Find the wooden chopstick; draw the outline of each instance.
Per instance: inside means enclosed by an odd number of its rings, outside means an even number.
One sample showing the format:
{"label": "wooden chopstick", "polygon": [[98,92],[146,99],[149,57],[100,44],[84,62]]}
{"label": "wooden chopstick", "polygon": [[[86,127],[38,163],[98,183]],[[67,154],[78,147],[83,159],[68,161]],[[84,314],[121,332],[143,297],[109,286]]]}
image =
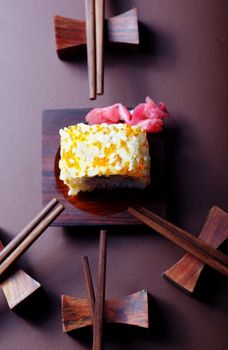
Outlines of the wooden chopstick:
{"label": "wooden chopstick", "polygon": [[181,247],[186,251],[214,269],[226,276],[228,276],[228,256],[210,246],[202,240],[189,233],[146,209],[142,208],[139,210],[129,207],[128,212],[135,217],[177,245]]}
{"label": "wooden chopstick", "polygon": [[64,209],[63,205],[59,204],[56,204],[54,208],[49,212],[47,214],[39,223],[24,239],[3,261],[0,265],[0,278],[6,271],[15,261],[17,259],[32,245],[35,241],[45,230],[56,218]]}
{"label": "wooden chopstick", "polygon": [[95,99],[96,97],[96,52],[95,47],[96,43],[95,36],[95,0],[85,0],[86,14],[86,25],[87,47],[87,60],[88,68],[89,90],[89,98],[91,99]]}
{"label": "wooden chopstick", "polygon": [[103,317],[104,313],[105,295],[105,282],[106,266],[106,262],[107,238],[106,231],[102,230],[100,233],[99,256],[98,266],[97,289],[96,295],[95,306],[93,329],[94,330],[93,337],[93,350],[101,350],[103,341]]}
{"label": "wooden chopstick", "polygon": [[96,66],[97,70],[96,75],[97,81],[96,86],[97,84],[97,94],[102,96],[103,92],[104,80],[104,19],[105,5],[104,0],[96,0],[95,3],[95,16],[96,38]]}
{"label": "wooden chopstick", "polygon": [[91,316],[92,325],[94,322],[94,317],[95,301],[95,297],[93,285],[90,268],[89,265],[88,257],[87,256],[83,256],[82,258],[83,272],[86,290],[89,304]]}
{"label": "wooden chopstick", "polygon": [[39,223],[48,213],[58,202],[55,198],[50,201],[34,219],[21,231],[10,241],[0,253],[0,263],[7,258],[12,251],[21,243],[34,228],[34,227],[38,225]]}

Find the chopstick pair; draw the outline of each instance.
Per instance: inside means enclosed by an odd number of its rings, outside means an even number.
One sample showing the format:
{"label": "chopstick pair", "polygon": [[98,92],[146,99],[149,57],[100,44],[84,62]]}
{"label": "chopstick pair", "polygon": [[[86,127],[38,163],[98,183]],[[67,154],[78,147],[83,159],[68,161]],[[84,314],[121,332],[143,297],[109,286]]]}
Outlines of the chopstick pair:
{"label": "chopstick pair", "polygon": [[26,251],[45,230],[56,218],[64,209],[64,206],[58,203],[57,199],[52,199],[34,219],[16,236],[12,239],[0,253],[0,279],[8,269],[15,261],[17,259]]}
{"label": "chopstick pair", "polygon": [[82,257],[83,271],[88,300],[89,302],[90,311],[93,328],[93,350],[101,350],[103,343],[103,320],[104,316],[105,296],[105,284],[106,266],[107,244],[107,233],[103,229],[100,233],[99,254],[98,267],[97,284],[96,299],[95,296],[91,274],[88,259],[86,256]]}
{"label": "chopstick pair", "polygon": [[221,273],[227,277],[228,275],[228,256],[217,250],[212,247],[201,239],[200,239],[180,228],[171,223],[148,210],[144,208],[137,209],[129,207],[128,210],[129,213],[171,241],[182,248],[189,253],[197,258],[205,264],[211,267]]}
{"label": "chopstick pair", "polygon": [[104,17],[104,0],[85,0],[86,14],[86,24],[87,46],[87,57],[88,67],[89,89],[89,99],[96,99],[96,95],[103,95],[104,75]]}

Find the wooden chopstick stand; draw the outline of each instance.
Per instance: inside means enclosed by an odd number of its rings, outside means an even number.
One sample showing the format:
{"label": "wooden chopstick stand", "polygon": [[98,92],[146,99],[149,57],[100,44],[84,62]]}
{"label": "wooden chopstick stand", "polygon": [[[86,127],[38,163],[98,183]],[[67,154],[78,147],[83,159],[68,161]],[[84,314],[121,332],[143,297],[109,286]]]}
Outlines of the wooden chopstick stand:
{"label": "wooden chopstick stand", "polygon": [[[75,19],[56,15],[54,18],[54,25],[56,48],[57,55],[62,60],[73,59],[85,49],[86,50],[87,41],[86,34],[86,23],[80,19]],[[107,19],[104,24],[105,36],[104,44],[106,43],[112,46],[121,48],[125,47],[138,48],[140,44],[137,9],[134,6],[132,9],[113,17]]]}
{"label": "wooden chopstick stand", "polygon": [[17,259],[31,246],[34,242],[45,230],[55,219],[64,209],[63,205],[59,204],[56,200],[52,200],[32,222],[12,240],[12,242],[2,250],[1,255],[0,274],[0,278],[15,261]]}
{"label": "wooden chopstick stand", "polygon": [[[129,295],[116,298],[106,299],[105,304],[105,308],[104,323],[113,324],[124,324],[130,326],[135,326],[145,328],[149,328],[148,296],[148,291],[145,289]],[[62,295],[61,301],[62,309],[62,324],[64,333],[66,333],[89,326],[92,326],[91,312],[89,307],[88,298],[84,299],[79,298],[66,295]]]}
{"label": "wooden chopstick stand", "polygon": [[128,211],[130,214],[137,218],[144,223],[177,245],[181,247],[189,253],[197,258],[214,269],[226,276],[228,276],[228,257],[221,252],[213,248],[202,240],[196,237],[155,214],[144,208],[137,210],[134,208],[129,208]]}
{"label": "wooden chopstick stand", "polygon": [[149,328],[148,297],[148,293],[146,289],[140,291],[133,294],[118,298],[114,298],[105,300],[105,280],[106,258],[106,233],[101,231],[100,240],[98,277],[96,300],[94,294],[94,290],[90,271],[89,262],[87,257],[82,257],[84,279],[87,295],[87,299],[77,298],[65,295],[62,295],[61,301],[62,307],[63,332],[69,332],[84,327],[92,325],[94,337],[93,338],[93,345],[95,349],[100,350],[102,346],[102,323],[112,323],[132,325],[145,328]]}
{"label": "wooden chopstick stand", "polygon": [[[186,252],[185,255],[167,270],[161,274],[168,281],[188,294],[191,295],[195,292],[198,281],[204,268],[205,264],[194,256]],[[208,213],[205,221],[198,237],[199,238],[204,241],[212,247],[216,249],[225,241],[228,239],[228,214],[220,208],[216,206],[213,206]]]}
{"label": "wooden chopstick stand", "polygon": [[[14,309],[16,307],[37,291],[41,286],[41,284],[29,275],[24,271],[18,267],[14,265],[9,273],[4,278],[0,279],[0,286],[10,309]],[[0,243],[0,250],[4,249],[4,246]]]}
{"label": "wooden chopstick stand", "polygon": [[[95,99],[97,95],[102,95],[104,91],[104,47],[105,43],[113,45],[116,49],[119,45],[119,48],[135,48],[139,47],[140,41],[138,21],[137,10],[135,7],[123,13],[105,20],[105,4],[104,0],[85,0],[86,8],[86,21],[59,16],[54,17],[55,36],[57,53],[59,58],[63,60],[75,58],[74,57],[87,47],[87,53],[89,85],[89,95],[90,99]],[[94,13],[94,2],[95,4],[95,16]],[[95,67],[95,76],[94,73],[94,65]],[[106,31],[104,36],[104,30]]]}

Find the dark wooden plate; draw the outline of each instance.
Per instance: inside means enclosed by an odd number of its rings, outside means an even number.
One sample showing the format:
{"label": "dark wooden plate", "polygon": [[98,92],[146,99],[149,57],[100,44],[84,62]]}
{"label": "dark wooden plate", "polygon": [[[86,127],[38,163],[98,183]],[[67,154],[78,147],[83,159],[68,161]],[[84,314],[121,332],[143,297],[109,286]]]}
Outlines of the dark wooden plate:
{"label": "dark wooden plate", "polygon": [[134,205],[142,205],[152,210],[158,214],[164,216],[165,214],[164,167],[164,142],[162,133],[148,135],[149,139],[151,158],[151,185],[144,190],[123,189],[121,190],[100,190],[84,193],[80,193],[76,196],[67,196],[68,189],[59,178],[59,169],[58,165],[59,157],[59,143],[60,139],[59,132],[60,128],[81,122],[85,122],[85,116],[90,109],[67,109],[65,110],[46,110],[43,112],[42,129],[42,181],[43,203],[45,205],[54,197],[58,199],[66,208],[53,224],[55,226],[97,225],[133,225],[141,223],[125,212],[128,207]]}

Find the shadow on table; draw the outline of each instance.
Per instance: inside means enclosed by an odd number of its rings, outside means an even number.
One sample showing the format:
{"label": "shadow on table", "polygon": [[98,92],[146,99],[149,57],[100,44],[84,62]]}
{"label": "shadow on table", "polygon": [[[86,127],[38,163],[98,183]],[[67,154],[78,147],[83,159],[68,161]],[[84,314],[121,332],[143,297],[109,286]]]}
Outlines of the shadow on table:
{"label": "shadow on table", "polygon": [[[200,301],[208,304],[212,304],[216,302],[217,298],[217,292],[222,285],[226,283],[226,278],[221,274],[211,268],[205,265],[204,269],[201,274],[194,293],[193,297]],[[228,252],[228,240],[222,244],[219,249],[221,251],[225,254],[227,254]]]}
{"label": "shadow on table", "polygon": [[25,300],[14,309],[12,310],[18,315],[23,318],[24,318],[28,321],[37,326],[41,326],[45,323],[49,322],[50,319],[56,311],[56,304],[58,301],[54,299],[54,297],[48,293],[41,287],[36,291],[30,297]]}

